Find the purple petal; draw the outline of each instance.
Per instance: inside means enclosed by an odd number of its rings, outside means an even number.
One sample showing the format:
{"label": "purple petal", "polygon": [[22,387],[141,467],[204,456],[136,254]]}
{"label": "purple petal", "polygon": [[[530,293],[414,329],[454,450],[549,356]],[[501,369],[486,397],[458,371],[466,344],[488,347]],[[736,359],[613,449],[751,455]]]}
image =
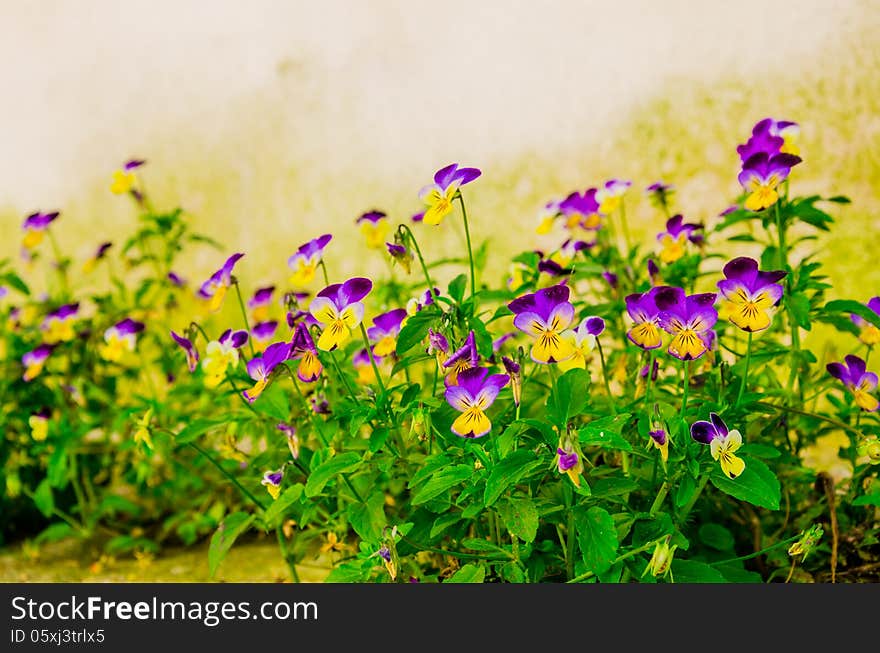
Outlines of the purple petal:
{"label": "purple petal", "polygon": [[406,309],[398,308],[376,316],[373,320],[375,326],[368,330],[370,337],[374,337],[369,331],[373,330],[377,338],[386,335],[390,335],[398,333],[402,322],[407,316]]}
{"label": "purple petal", "polygon": [[266,371],[267,374],[279,364],[289,358],[291,351],[292,343],[288,342],[278,342],[272,344],[267,347],[263,354],[263,358]]}
{"label": "purple petal", "polygon": [[372,210],[363,214],[356,219],[356,224],[366,221],[370,222],[374,224],[385,218],[386,218],[386,213],[376,210]]}
{"label": "purple petal", "polygon": [[722,437],[728,435],[728,429],[726,425],[719,415],[711,411],[710,415],[710,419],[717,433]]}
{"label": "purple petal", "polygon": [[845,360],[846,364],[849,369],[851,378],[856,379],[862,376],[866,371],[866,362],[858,356],[852,355],[846,355]]}
{"label": "purple petal", "polygon": [[845,383],[849,380],[849,376],[847,368],[842,364],[838,362],[835,362],[827,364],[826,369],[832,376]]}
{"label": "purple petal", "polygon": [[713,424],[707,421],[697,421],[691,425],[690,432],[693,439],[699,443],[708,445],[718,434]]}
{"label": "purple petal", "polygon": [[271,286],[260,288],[255,291],[253,297],[248,302],[248,307],[252,308],[269,303],[275,290],[275,285]]}
{"label": "purple petal", "polygon": [[605,321],[600,317],[594,316],[592,317],[586,318],[586,329],[589,334],[596,336],[598,336],[605,331]]}
{"label": "purple petal", "polygon": [[341,286],[339,293],[339,297],[343,303],[338,307],[341,309],[364,298],[371,290],[373,286],[371,279],[360,277],[356,277],[348,280]]}
{"label": "purple petal", "polygon": [[880,316],[880,297],[874,297],[867,303],[867,307]]}
{"label": "purple petal", "polygon": [[278,327],[278,322],[274,320],[258,323],[253,326],[251,331],[254,338],[261,341],[267,340],[273,337]]}
{"label": "purple petal", "polygon": [[[488,374],[487,368],[474,367],[464,370],[458,374],[458,386],[461,387],[474,397],[483,389],[484,382]],[[499,375],[507,379],[507,375]]]}

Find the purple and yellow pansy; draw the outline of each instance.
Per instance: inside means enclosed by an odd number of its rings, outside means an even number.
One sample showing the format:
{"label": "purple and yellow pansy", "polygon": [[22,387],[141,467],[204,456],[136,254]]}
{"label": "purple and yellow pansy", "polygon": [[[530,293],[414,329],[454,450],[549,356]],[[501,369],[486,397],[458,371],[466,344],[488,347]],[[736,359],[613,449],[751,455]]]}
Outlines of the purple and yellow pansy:
{"label": "purple and yellow pansy", "polygon": [[331,351],[350,341],[352,330],[360,326],[364,313],[364,305],[360,302],[372,290],[372,281],[362,277],[354,277],[341,284],[333,284],[323,289],[310,303],[309,310],[311,314],[324,328],[317,342],[318,350]]}
{"label": "purple and yellow pansy", "polygon": [[535,339],[529,351],[533,361],[544,364],[555,363],[565,360],[574,355],[575,349],[570,339],[564,334],[574,320],[574,306],[569,302],[570,288],[563,284],[557,284],[520,297],[509,303],[508,307],[515,315],[513,323],[516,328]]}
{"label": "purple and yellow pansy", "polygon": [[763,330],[770,326],[772,311],[779,303],[783,295],[783,286],[777,282],[786,276],[786,271],[760,271],[756,260],[746,257],[738,257],[727,263],[723,268],[724,278],[717,283],[722,298],[721,311],[735,326],[749,333]]}
{"label": "purple and yellow pansy", "polygon": [[834,377],[841,381],[844,385],[853,395],[857,406],[866,411],[873,412],[878,410],[880,403],[873,393],[878,384],[878,375],[872,372],[868,372],[865,360],[855,355],[847,355],[843,363],[837,362],[829,363],[826,367],[828,372]]}
{"label": "purple and yellow pansy", "polygon": [[690,428],[690,432],[693,439],[700,444],[709,445],[712,458],[719,462],[723,472],[729,479],[734,479],[740,476],[745,468],[745,462],[734,453],[742,446],[742,436],[738,430],[729,430],[726,424],[716,413],[711,412],[709,421],[701,420],[693,423]]}
{"label": "purple and yellow pansy", "polygon": [[452,432],[461,437],[470,438],[481,438],[490,432],[492,424],[485,412],[492,404],[500,391],[510,381],[507,374],[490,374],[488,369],[480,367],[465,369],[458,374],[457,384],[446,386],[445,398],[452,407],[461,413],[453,422],[451,428]]}

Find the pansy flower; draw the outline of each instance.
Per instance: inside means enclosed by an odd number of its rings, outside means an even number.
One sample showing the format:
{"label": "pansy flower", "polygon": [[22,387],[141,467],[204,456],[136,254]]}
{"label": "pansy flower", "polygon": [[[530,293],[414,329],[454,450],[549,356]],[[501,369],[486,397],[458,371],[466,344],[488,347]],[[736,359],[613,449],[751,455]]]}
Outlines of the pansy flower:
{"label": "pansy flower", "polygon": [[661,181],[658,181],[648,186],[645,191],[651,203],[664,211],[668,216],[669,210],[669,205],[671,198],[675,191],[675,186]]}
{"label": "pansy flower", "polygon": [[270,341],[274,338],[278,325],[278,321],[273,320],[261,322],[255,324],[251,327],[250,334],[256,351],[263,351]]}
{"label": "pansy flower", "polygon": [[725,279],[719,281],[717,285],[724,300],[722,306],[723,312],[734,325],[748,332],[760,331],[769,327],[771,320],[770,311],[779,304],[783,294],[783,286],[777,283],[786,275],[786,271],[773,271],[765,272],[759,270],[757,261],[747,257],[738,257],[727,263],[723,269]]}
{"label": "pansy flower", "polygon": [[34,248],[40,244],[44,238],[47,230],[52,222],[61,214],[57,212],[45,213],[35,212],[26,217],[22,224],[22,228],[25,234],[23,240],[22,245],[25,250],[29,250]]}
{"label": "pansy flower", "polygon": [[686,254],[686,242],[696,242],[696,232],[702,229],[702,225],[694,223],[684,223],[682,214],[677,214],[667,221],[665,230],[657,235],[661,248],[659,254],[661,261],[668,264],[676,261]]}
{"label": "pansy flower", "polygon": [[599,203],[599,212],[606,215],[609,215],[616,211],[621,205],[623,196],[632,184],[632,182],[627,180],[611,179],[604,184],[604,186],[598,189],[596,195],[596,199]]}
{"label": "pansy flower", "polygon": [[251,311],[251,315],[254,322],[266,322],[269,318],[269,312],[275,287],[274,285],[257,289],[248,301],[247,306]]}
{"label": "pansy flower", "polygon": [[739,182],[748,194],[743,206],[749,211],[760,211],[769,207],[776,203],[779,198],[777,188],[789,175],[792,167],[801,161],[800,157],[790,154],[779,153],[771,156],[764,152],[757,152],[746,160],[738,177]]}
{"label": "pansy flower", "polygon": [[428,345],[426,349],[426,354],[435,356],[438,365],[442,366],[446,362],[450,349],[448,340],[442,333],[431,328],[429,329],[427,337]]}
{"label": "pansy flower", "polygon": [[265,389],[268,384],[270,375],[275,368],[289,358],[291,351],[292,344],[288,342],[279,342],[269,345],[263,353],[258,354],[247,363],[247,371],[249,375],[255,382],[253,387],[241,393],[249,403],[253,403]]}
{"label": "pansy flower", "polygon": [[634,324],[627,333],[628,340],[645,350],[650,350],[658,348],[662,345],[659,312],[656,302],[657,288],[653,288],[646,293],[628,295],[625,300],[628,315],[633,320]]}
{"label": "pansy flower", "polygon": [[566,229],[573,230],[579,227],[592,231],[599,230],[601,222],[600,206],[596,196],[598,192],[596,188],[590,188],[582,193],[574,192],[567,196],[559,205],[559,209],[564,218]]}
{"label": "pansy flower", "polygon": [[99,354],[106,360],[112,362],[120,362],[125,354],[133,352],[136,346],[137,334],[144,330],[145,325],[141,322],[126,317],[104,331],[104,342],[99,347]]}
{"label": "pansy flower", "polygon": [[39,442],[45,441],[48,436],[51,414],[49,410],[44,408],[29,417],[28,422],[31,432],[31,436],[34,441]]}
{"label": "pansy flower", "polygon": [[557,451],[557,472],[566,474],[576,487],[580,487],[581,479],[581,474],[583,470],[583,462],[577,452],[573,451],[568,451],[558,446]]}
{"label": "pansy flower", "polygon": [[588,316],[581,321],[577,328],[566,333],[573,343],[574,353],[571,357],[560,362],[559,367],[561,373],[576,368],[585,369],[589,355],[595,349],[597,337],[605,331],[605,321],[599,316]]}
{"label": "pansy flower", "polygon": [[693,423],[690,428],[690,432],[693,439],[700,444],[709,445],[712,458],[720,462],[721,468],[725,475],[732,479],[739,477],[745,469],[745,462],[734,453],[742,446],[742,436],[738,430],[730,430],[719,416],[713,412],[710,416],[710,421],[698,421]]}
{"label": "pansy flower", "polygon": [[540,235],[549,234],[556,219],[560,214],[560,200],[551,200],[546,203],[539,212],[539,224],[535,232]]}
{"label": "pansy flower", "polygon": [[25,370],[22,379],[27,382],[31,381],[40,374],[54,347],[48,344],[42,344],[34,349],[24,354],[22,358],[22,364]]}
{"label": "pansy flower", "polygon": [[846,388],[853,394],[856,404],[864,410],[873,412],[877,410],[880,405],[877,398],[872,393],[878,386],[878,377],[876,373],[866,371],[866,362],[858,356],[852,355],[846,355],[844,363],[834,362],[827,365],[828,372],[843,383]]}
{"label": "pansy flower", "polygon": [[354,277],[341,284],[333,284],[323,289],[310,303],[309,310],[311,315],[324,326],[316,347],[323,351],[331,351],[344,344],[351,338],[352,330],[360,325],[364,315],[364,306],[360,301],[372,290],[372,281],[362,277]]}
{"label": "pansy flower", "polygon": [[282,422],[277,424],[276,428],[286,436],[287,443],[292,457],[295,460],[299,458],[300,450],[300,444],[296,429],[293,425]]}
{"label": "pansy flower", "polygon": [[277,499],[280,494],[283,477],[283,468],[275,471],[266,471],[262,477],[261,484],[265,486],[272,499]]}
{"label": "pansy flower", "polygon": [[98,261],[102,260],[106,255],[107,251],[112,247],[112,242],[107,241],[100,244],[94,254],[85,261],[83,265],[83,272],[86,273],[93,271]]}
{"label": "pansy flower", "polygon": [[800,133],[800,128],[798,124],[790,121],[779,121],[769,118],[765,118],[757,123],[753,128],[750,138],[746,143],[737,147],[737,151],[742,161],[747,161],[750,157],[759,152],[764,152],[771,156],[781,153],[795,155],[799,155],[799,149],[797,141]]}
{"label": "pansy flower", "polygon": [[439,225],[452,210],[452,202],[460,187],[472,182],[482,174],[478,168],[460,168],[456,162],[437,171],[434,176],[434,183],[423,187],[418,195],[426,207],[422,220],[425,225]]}
{"label": "pansy flower", "polygon": [[433,290],[429,289],[422,294],[411,298],[407,301],[406,307],[406,311],[409,316],[414,315],[426,307],[434,303],[434,297],[440,295],[439,289],[435,287]]}
{"label": "pansy flower", "polygon": [[653,259],[648,259],[646,266],[649,278],[651,282],[654,286],[658,285],[662,280],[660,276],[660,271],[659,267]]}
{"label": "pansy flower", "polygon": [[210,278],[203,283],[198,291],[198,295],[204,299],[209,300],[208,309],[212,312],[219,310],[222,305],[226,293],[232,282],[232,271],[238,260],[245,255],[242,253],[236,253],[229,257],[221,268],[216,271]]}
{"label": "pansy flower", "polygon": [[452,201],[460,188],[478,178],[482,173],[478,168],[461,168],[456,162],[437,171],[434,176],[434,183],[424,187],[420,191],[419,196],[427,208],[422,215],[421,222],[432,225],[439,225],[442,221],[452,210]]}
{"label": "pansy flower", "polygon": [[237,365],[239,361],[239,354],[238,349],[246,344],[248,337],[248,332],[241,330],[235,331],[228,329],[215,341],[209,342],[206,347],[205,357],[202,361],[202,368],[205,374],[205,386],[210,387],[215,387],[223,381],[228,367]]}
{"label": "pansy flower", "polygon": [[666,286],[659,288],[654,297],[659,313],[659,324],[673,336],[667,350],[671,355],[685,361],[699,358],[708,350],[712,343],[711,329],[717,321],[718,315],[714,305],[717,293],[704,293],[687,296],[682,288]]}
{"label": "pansy flower", "polygon": [[323,370],[323,366],[320,360],[311,334],[306,323],[301,320],[295,328],[290,355],[291,360],[298,360],[297,376],[303,383],[312,383],[318,379]]}
{"label": "pansy flower", "polygon": [[352,365],[356,371],[358,384],[363,385],[368,385],[376,383],[377,379],[372,364],[369,351],[365,347],[356,351],[352,357]]}
{"label": "pansy flower", "polygon": [[397,338],[407,314],[406,310],[402,308],[398,308],[376,316],[373,320],[374,326],[367,329],[367,334],[371,342],[376,342],[373,346],[373,355],[380,357],[385,357],[395,352],[396,348]]}
{"label": "pansy flower", "polygon": [[289,280],[292,285],[299,288],[308,286],[314,278],[318,266],[322,259],[324,250],[332,238],[332,234],[325,234],[300,246],[294,254],[287,261],[288,266],[293,272]]}
{"label": "pansy flower", "polygon": [[557,250],[552,253],[548,259],[541,260],[538,265],[538,270],[549,274],[552,276],[564,276],[572,273],[573,271],[570,267],[572,263],[580,252],[592,246],[585,241],[568,238]]}
{"label": "pansy flower", "polygon": [[178,334],[172,330],[170,333],[175,342],[184,350],[186,357],[188,368],[190,372],[194,372],[196,370],[199,360],[199,353],[193,342],[189,338]]}
{"label": "pansy flower", "polygon": [[519,406],[521,401],[522,382],[521,369],[521,364],[506,356],[502,356],[502,362],[503,366],[509,377],[515,406]]}
{"label": "pansy flower", "polygon": [[497,374],[489,375],[487,368],[471,368],[458,373],[458,384],[447,386],[445,394],[446,400],[450,405],[461,413],[452,424],[451,431],[457,435],[467,438],[476,438],[484,436],[491,430],[491,422],[484,412],[492,405],[500,391],[509,381],[508,374]]}
{"label": "pansy flower", "polygon": [[44,341],[50,344],[72,341],[76,335],[73,328],[79,309],[79,303],[72,303],[63,305],[47,314],[41,324],[41,329],[44,333]]}
{"label": "pansy flower", "polygon": [[146,161],[134,159],[126,162],[121,169],[115,170],[112,174],[112,182],[110,188],[111,192],[115,194],[124,194],[130,192],[134,189],[137,179],[134,170],[143,165]]}
{"label": "pansy flower", "polygon": [[[859,340],[863,343],[869,346],[880,344],[880,329],[857,314],[851,314],[851,321],[859,328]],[[872,311],[880,317],[880,297],[874,297],[867,302],[867,308]]]}
{"label": "pansy flower", "polygon": [[410,274],[412,263],[414,260],[414,255],[408,248],[401,244],[386,242],[386,247],[393,261],[397,262],[404,270],[406,274]]}
{"label": "pansy flower", "polygon": [[391,228],[385,212],[373,210],[363,214],[356,219],[355,223],[360,225],[360,229],[365,238],[367,246],[372,249],[381,249]]}
{"label": "pansy flower", "polygon": [[563,335],[574,319],[574,306],[568,301],[570,291],[569,286],[558,284],[518,298],[509,303],[508,307],[515,315],[513,323],[516,328],[535,339],[530,351],[531,360],[540,363],[555,363],[566,359],[574,355],[574,347],[568,338]]}
{"label": "pansy flower", "polygon": [[663,428],[658,426],[654,429],[649,431],[650,444],[660,451],[661,459],[664,464],[668,461],[668,455],[669,437],[667,431]]}
{"label": "pansy flower", "polygon": [[451,354],[442,364],[443,368],[449,371],[445,379],[446,385],[453,385],[458,383],[458,377],[461,372],[478,367],[479,361],[479,355],[477,350],[474,331],[470,331],[463,344],[460,348]]}

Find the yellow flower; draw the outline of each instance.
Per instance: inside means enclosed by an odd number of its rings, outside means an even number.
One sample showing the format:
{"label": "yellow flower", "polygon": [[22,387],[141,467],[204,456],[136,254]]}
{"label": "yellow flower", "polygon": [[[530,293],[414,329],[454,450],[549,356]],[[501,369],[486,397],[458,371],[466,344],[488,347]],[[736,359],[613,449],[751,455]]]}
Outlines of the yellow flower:
{"label": "yellow flower", "polygon": [[732,430],[726,435],[720,435],[712,439],[710,443],[710,451],[713,459],[719,461],[723,472],[730,478],[734,479],[741,475],[745,468],[745,462],[734,453],[742,446],[742,437],[738,430]]}
{"label": "yellow flower", "polygon": [[31,429],[31,436],[34,441],[41,442],[47,439],[49,427],[49,419],[48,415],[42,414],[35,414],[30,416],[28,422]]}
{"label": "yellow flower", "polygon": [[109,190],[115,194],[124,194],[130,192],[136,182],[136,178],[135,173],[130,171],[117,170],[112,173],[112,182]]}

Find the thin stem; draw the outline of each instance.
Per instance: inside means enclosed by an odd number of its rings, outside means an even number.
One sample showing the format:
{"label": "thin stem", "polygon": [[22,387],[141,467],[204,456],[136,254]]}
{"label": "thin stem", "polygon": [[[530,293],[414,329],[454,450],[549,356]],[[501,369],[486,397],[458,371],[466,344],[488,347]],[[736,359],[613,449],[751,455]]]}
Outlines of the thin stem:
{"label": "thin stem", "polygon": [[702,478],[693,494],[687,503],[683,508],[679,518],[680,523],[684,522],[707,484],[709,480],[709,475],[707,472]]}
{"label": "thin stem", "polygon": [[602,370],[603,379],[610,406],[613,414],[617,414],[617,412],[610,388],[603,349],[600,341],[597,337],[596,343],[600,358],[600,362]]}
{"label": "thin stem", "polygon": [[402,224],[397,228],[401,231],[406,233],[412,246],[415,251],[424,275],[426,281],[428,285],[429,291],[435,302],[439,301],[439,296],[436,291],[434,284],[430,275],[419,246],[415,237],[408,225]]}
{"label": "thin stem", "polygon": [[800,534],[794,536],[771,545],[753,553],[733,558],[711,563],[713,565],[721,565],[739,561],[747,560],[753,558],[780,547],[791,543],[801,538]]}
{"label": "thin stem", "polygon": [[625,204],[624,200],[621,197],[620,208],[620,215],[621,229],[623,233],[627,256],[629,256],[629,253],[631,245],[631,241],[628,230],[628,226],[626,217]]}
{"label": "thin stem", "polygon": [[386,390],[373,354],[372,350],[364,323],[361,320],[360,328],[369,359],[378,384],[383,395],[386,394]]}
{"label": "thin stem", "polygon": [[295,561],[290,553],[289,555],[283,536],[282,526],[279,524],[276,528],[276,532],[279,546],[282,556],[287,564],[295,583],[301,583],[295,563]]}
{"label": "thin stem", "polygon": [[318,264],[321,267],[324,279],[325,285],[328,286],[330,285],[329,281],[329,277],[327,271],[326,266],[323,260],[324,259],[321,259]]}
{"label": "thin stem", "polygon": [[574,519],[574,511],[570,509],[567,521],[566,534],[566,562],[567,578],[571,581],[574,575],[574,545],[575,539],[574,532],[575,528]]}
{"label": "thin stem", "polygon": [[[669,486],[668,481],[664,481],[659,490],[649,510],[649,515],[653,517],[662,504],[668,494]],[[656,465],[655,470],[656,472]]]}
{"label": "thin stem", "polygon": [[652,388],[654,362],[655,350],[649,350],[648,368],[648,372],[646,380],[645,400],[645,410],[648,411],[650,406],[650,400]]}
{"label": "thin stem", "polygon": [[686,409],[688,401],[689,387],[689,361],[683,361],[683,372],[684,376],[682,404],[680,414],[680,419],[684,419]]}
{"label": "thin stem", "polygon": [[456,195],[459,201],[461,208],[468,252],[470,272],[471,290],[471,298],[473,298],[476,292],[475,279],[475,272],[470,233],[466,209],[461,191],[459,191]]}
{"label": "thin stem", "polygon": [[252,357],[256,357],[256,352],[254,348],[247,313],[237,278],[233,282],[238,300],[238,301],[245,327],[248,333],[248,342]]}
{"label": "thin stem", "polygon": [[[612,561],[611,566],[651,549],[655,547],[660,540],[654,540],[617,557]],[[566,582],[568,583],[579,583],[594,576],[595,572],[589,571],[572,579]]]}
{"label": "thin stem", "polygon": [[340,378],[349,395],[355,403],[360,403],[342,371],[332,352],[328,352],[328,357],[331,361],[339,378]]}
{"label": "thin stem", "polygon": [[861,433],[859,430],[844,422],[818,414],[794,408],[789,406],[773,404],[765,402],[759,402],[757,405],[764,408],[775,409],[821,420],[845,430],[860,435]]}
{"label": "thin stem", "polygon": [[737,398],[734,407],[738,406],[741,402],[746,385],[749,371],[750,362],[752,347],[753,332],[750,331],[748,334],[747,349],[746,353],[745,368]]}
{"label": "thin stem", "polygon": [[206,451],[194,442],[189,442],[188,445],[204,457],[210,462],[231,482],[238,488],[241,493],[262,510],[265,510],[265,506],[248,490],[217,461]]}
{"label": "thin stem", "polygon": [[61,251],[53,232],[51,228],[46,228],[53,251],[55,259],[55,265],[62,285],[62,289],[65,295],[66,296],[69,291],[66,269],[65,265],[62,259]]}

